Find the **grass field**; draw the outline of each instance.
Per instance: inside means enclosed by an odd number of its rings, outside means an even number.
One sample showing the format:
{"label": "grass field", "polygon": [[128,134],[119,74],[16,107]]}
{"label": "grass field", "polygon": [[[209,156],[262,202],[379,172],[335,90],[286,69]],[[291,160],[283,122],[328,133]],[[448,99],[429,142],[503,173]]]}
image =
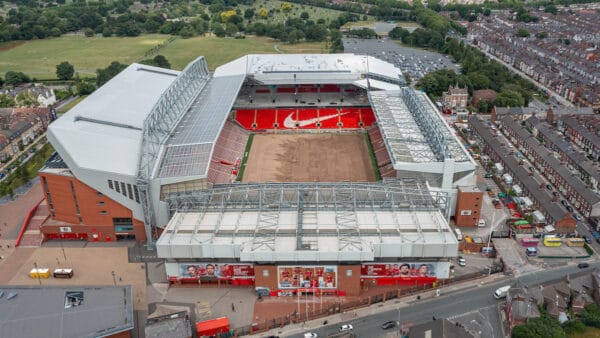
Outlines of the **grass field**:
{"label": "grass field", "polygon": [[[0,44],[0,76],[10,70],[23,72],[38,79],[50,79],[55,78],[56,65],[61,62],[67,61],[74,65],[76,71],[83,77],[95,76],[95,69],[107,67],[113,60],[128,64],[143,59],[145,52],[168,39],[168,35],[151,34],[133,38],[101,37],[88,38],[80,36],[65,36],[58,38],[4,44]],[[188,39],[178,39],[163,49],[159,53],[166,56],[171,63],[173,68],[181,70],[189,62],[202,54],[206,57],[211,70],[218,66],[249,53],[277,53],[275,45],[284,53],[319,53],[326,52],[325,43],[305,43],[289,45],[264,37],[248,37],[242,39],[207,37],[197,37]]]}
{"label": "grass field", "polygon": [[567,336],[570,338],[595,338],[600,337],[600,329],[592,327],[586,327],[586,331],[584,333],[580,334],[571,334]]}
{"label": "grass field", "polygon": [[141,59],[146,51],[168,39],[168,35],[153,34],[130,38],[120,37],[112,37],[108,38],[98,37],[90,38],[72,35],[56,38],[13,43],[15,48],[11,48],[11,44],[0,44],[0,75],[10,70],[23,72],[32,77],[43,79],[55,78],[56,65],[64,61],[68,61],[74,65],[76,71],[83,77],[94,76],[96,68],[103,68],[107,66],[113,61],[117,61],[128,64]]}
{"label": "grass field", "polygon": [[275,46],[284,53],[322,53],[327,52],[324,43],[303,43],[291,45],[282,43],[266,37],[254,37],[248,36],[244,39],[208,37],[197,37],[186,39],[178,39],[164,49],[160,53],[168,59],[174,69],[183,69],[184,66],[198,56],[203,55],[207,58],[209,69],[213,70],[217,67],[232,60],[247,54],[254,54],[277,53]]}

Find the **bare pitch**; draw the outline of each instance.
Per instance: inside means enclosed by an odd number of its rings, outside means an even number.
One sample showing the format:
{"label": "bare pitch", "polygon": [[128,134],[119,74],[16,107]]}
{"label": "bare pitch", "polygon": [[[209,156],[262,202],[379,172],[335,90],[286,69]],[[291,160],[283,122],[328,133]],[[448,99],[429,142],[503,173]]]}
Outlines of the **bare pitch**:
{"label": "bare pitch", "polygon": [[242,182],[328,182],[351,181],[375,181],[375,176],[371,164],[367,145],[363,134],[339,135],[335,134],[258,134],[254,137]]}

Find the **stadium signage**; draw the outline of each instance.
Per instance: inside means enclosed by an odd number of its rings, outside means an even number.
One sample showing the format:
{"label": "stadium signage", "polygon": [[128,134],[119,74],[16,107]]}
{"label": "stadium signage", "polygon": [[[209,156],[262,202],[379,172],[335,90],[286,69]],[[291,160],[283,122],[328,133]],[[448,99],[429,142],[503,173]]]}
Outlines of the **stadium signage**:
{"label": "stadium signage", "polygon": [[361,269],[361,278],[387,278],[392,277],[397,278],[410,279],[428,277],[441,277],[437,275],[437,262],[399,262],[398,263],[382,264],[362,264]]}

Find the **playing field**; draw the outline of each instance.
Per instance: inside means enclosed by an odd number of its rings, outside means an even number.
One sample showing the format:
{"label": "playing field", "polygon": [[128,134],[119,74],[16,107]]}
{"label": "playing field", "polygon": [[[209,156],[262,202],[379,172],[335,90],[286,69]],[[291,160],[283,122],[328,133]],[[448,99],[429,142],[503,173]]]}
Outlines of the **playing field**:
{"label": "playing field", "polygon": [[335,134],[256,134],[254,138],[244,173],[243,182],[328,182],[351,181],[375,181],[375,176],[371,164],[367,145],[362,134],[339,135]]}

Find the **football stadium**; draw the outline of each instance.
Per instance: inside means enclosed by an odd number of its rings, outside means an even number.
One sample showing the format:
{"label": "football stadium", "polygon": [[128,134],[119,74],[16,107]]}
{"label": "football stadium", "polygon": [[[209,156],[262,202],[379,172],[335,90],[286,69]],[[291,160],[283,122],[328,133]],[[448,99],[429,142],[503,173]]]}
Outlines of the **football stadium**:
{"label": "football stadium", "polygon": [[346,294],[358,294],[363,284],[422,284],[449,277],[450,258],[457,255],[458,243],[448,224],[456,206],[458,188],[475,184],[475,164],[425,93],[406,87],[400,69],[375,57],[350,54],[280,54],[276,55],[247,55],[209,72],[204,57],[197,58],[181,72],[134,63],[50,125],[47,136],[57,152],[40,172],[49,217],[40,228],[45,240],[74,239],[97,241],[132,239],[143,241],[163,259],[171,283],[254,285],[277,295],[302,288]]}

